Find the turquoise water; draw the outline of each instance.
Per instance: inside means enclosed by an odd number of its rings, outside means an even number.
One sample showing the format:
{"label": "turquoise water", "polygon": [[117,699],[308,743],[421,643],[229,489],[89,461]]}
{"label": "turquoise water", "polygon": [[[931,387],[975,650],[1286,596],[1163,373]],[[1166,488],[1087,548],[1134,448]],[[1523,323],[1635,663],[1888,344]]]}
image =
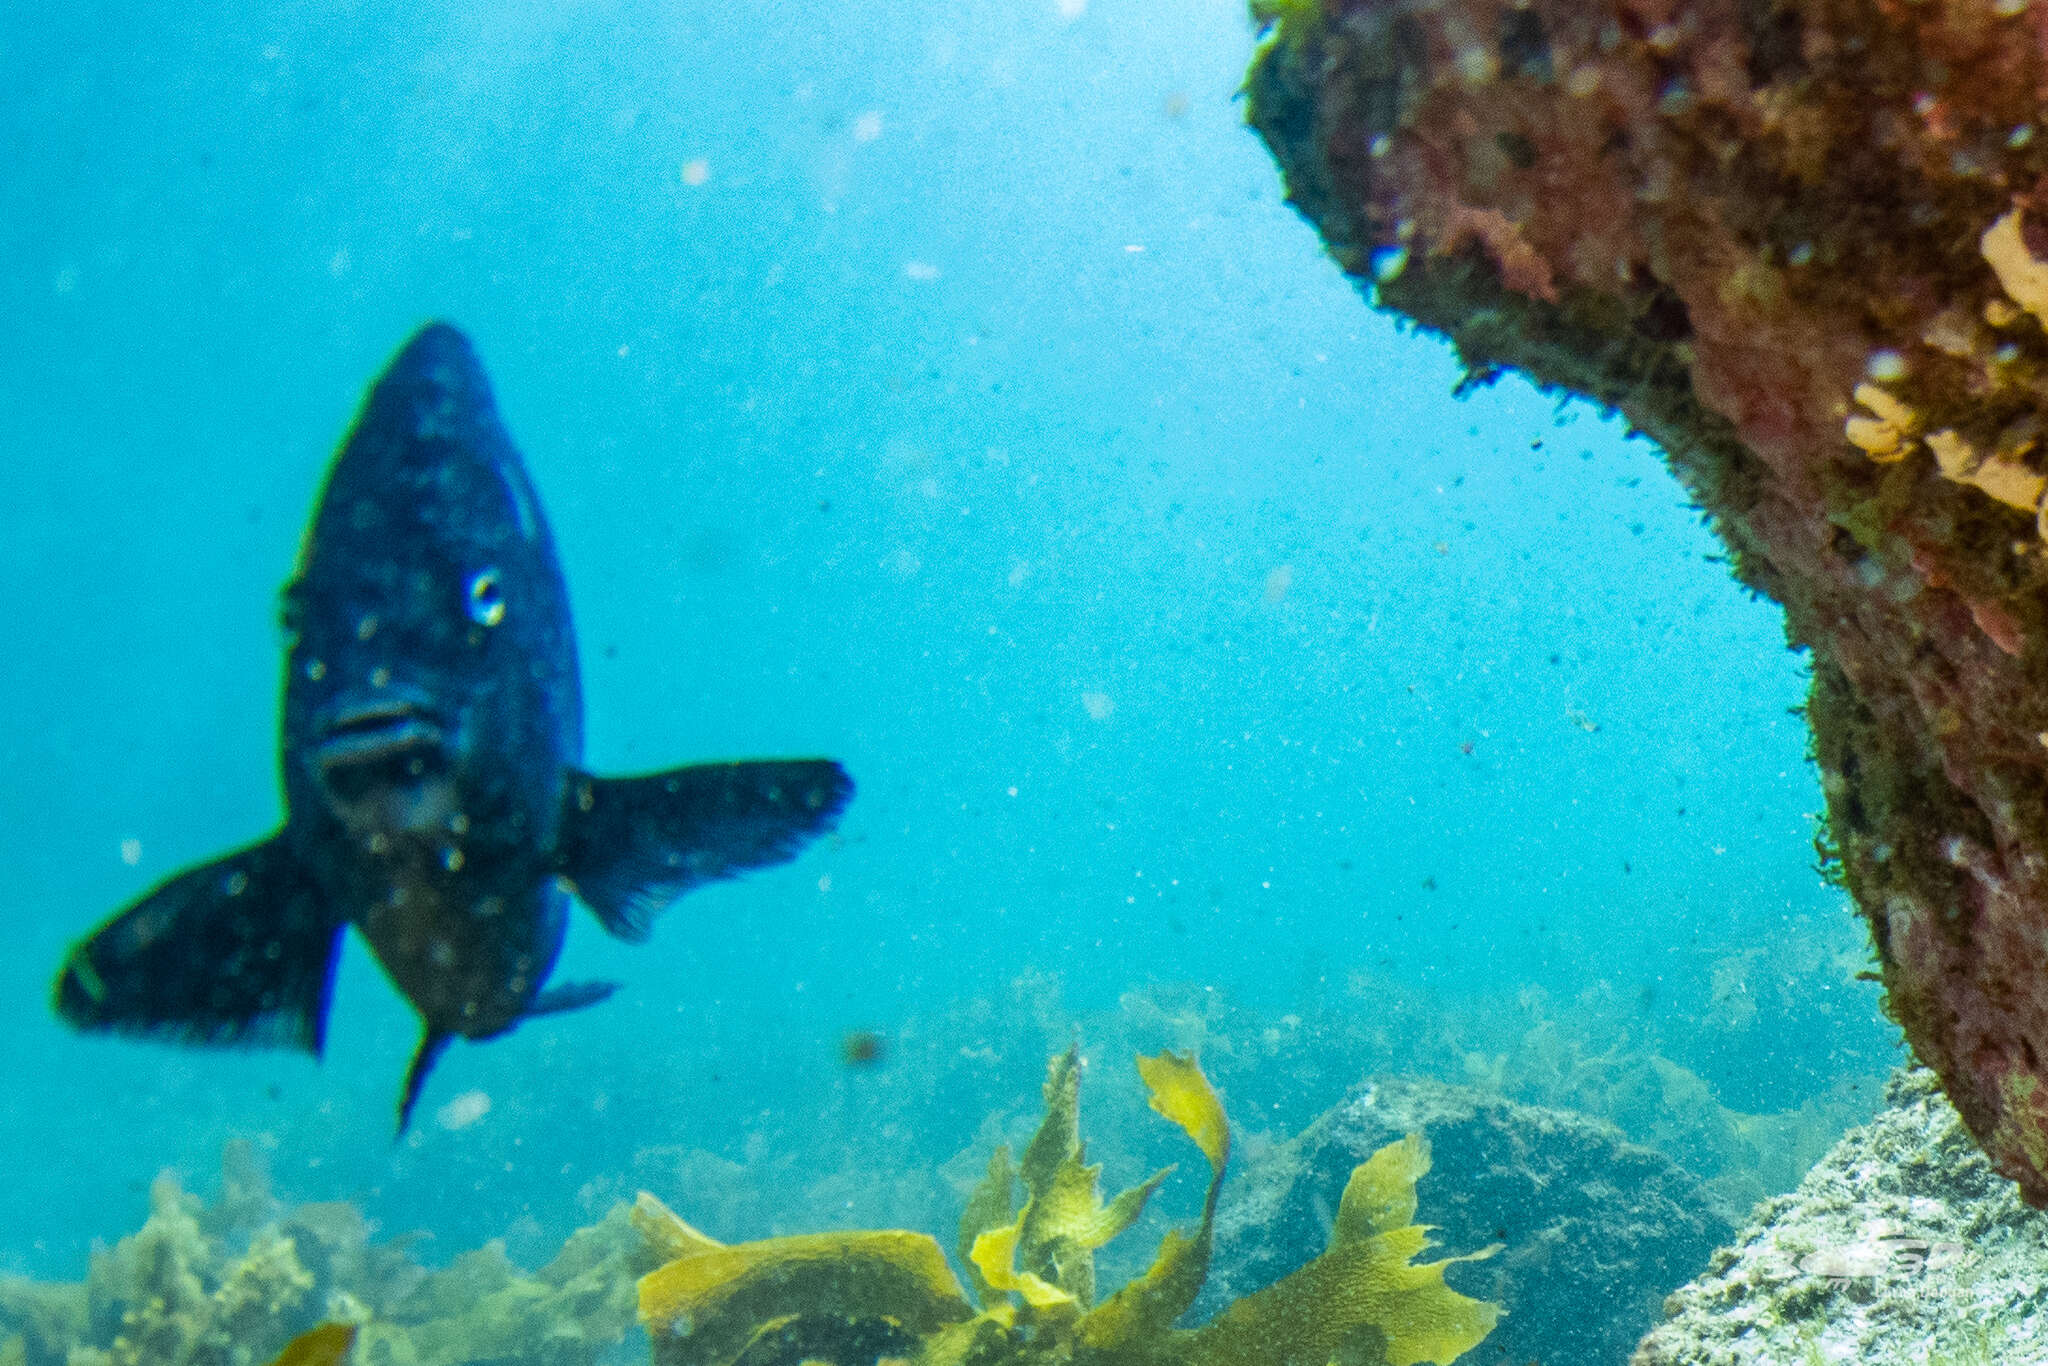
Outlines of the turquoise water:
{"label": "turquoise water", "polygon": [[[362,1201],[388,1228],[427,1227],[452,1251],[517,1226],[558,1239],[666,1146],[753,1164],[811,1159],[896,1125],[936,1161],[970,1144],[985,1112],[1032,1092],[1039,1061],[1013,1050],[1012,981],[1053,981],[1076,1018],[1174,983],[1215,989],[1267,1018],[1346,1010],[1359,977],[1485,1017],[1529,993],[1683,1062],[1737,1110],[1786,1110],[1894,1057],[1845,900],[1814,874],[1801,660],[1783,649],[1779,611],[1742,593],[1653,449],[1598,413],[1507,381],[1458,399],[1449,353],[1370,311],[1295,214],[1233,97],[1254,38],[1232,0],[828,7],[617,4],[100,7],[14,16],[0,40],[5,329],[0,335],[0,570],[10,588],[0,840],[11,875],[0,930],[0,1152],[18,1155],[0,1195],[0,1268],[77,1276],[90,1243],[131,1228],[160,1166],[206,1174],[226,1136],[256,1135],[294,1195]],[[276,602],[329,456],[385,357],[427,317],[451,318],[474,337],[555,526],[579,623],[592,767],[619,772],[723,756],[833,754],[861,784],[839,834],[787,867],[692,894],[641,949],[613,943],[580,914],[560,974],[624,982],[612,1003],[449,1054],[421,1112],[482,1092],[490,1112],[391,1144],[390,1113],[416,1024],[356,942],[344,959],[325,1061],[74,1038],[48,1012],[49,983],[69,943],[154,882],[276,825]],[[839,1043],[854,1028],[905,1044],[872,1073],[849,1073]],[[1339,1094],[1270,1077],[1292,1123]],[[1248,1076],[1230,1098],[1239,1114],[1282,1104]],[[953,1058],[943,1087],[900,1075],[930,1057]]]}

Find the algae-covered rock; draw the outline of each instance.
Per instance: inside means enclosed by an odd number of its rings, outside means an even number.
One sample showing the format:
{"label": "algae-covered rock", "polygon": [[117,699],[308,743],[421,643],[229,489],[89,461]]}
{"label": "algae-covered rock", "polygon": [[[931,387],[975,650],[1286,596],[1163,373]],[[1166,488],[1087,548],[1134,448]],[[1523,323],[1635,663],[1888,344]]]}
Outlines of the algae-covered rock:
{"label": "algae-covered rock", "polygon": [[2048,1206],[2048,689],[2048,139],[2038,136],[2048,75],[2048,13],[2025,0],[1742,0],[1256,0],[1253,12],[1272,30],[1246,78],[1247,114],[1285,170],[1288,195],[1376,304],[1450,338],[1477,384],[1509,368],[1618,410],[1658,444],[1727,547],[1737,577],[1785,606],[1789,641],[1812,652],[1809,718],[1828,818],[1817,842],[1867,919],[1891,1014],[2003,1173]]}
{"label": "algae-covered rock", "polygon": [[1968,1366],[2048,1361],[2048,1317],[2041,1313],[2044,1262],[2048,1262],[2048,1214],[2029,1208],[1976,1146],[1930,1071],[1899,1072],[1887,1092],[1890,1108],[1844,1137],[1793,1192],[1761,1204],[1730,1247],[1716,1253],[1706,1273],[1668,1298],[1669,1319],[1642,1339],[1633,1366],[1808,1366],[1815,1362],[1853,1361],[1871,1366]]}
{"label": "algae-covered rock", "polygon": [[1250,1294],[1319,1252],[1340,1214],[1347,1182],[1359,1163],[1405,1133],[1425,1134],[1445,1175],[1421,1185],[1432,1223],[1450,1246],[1503,1243],[1502,1255],[1465,1272],[1467,1283],[1508,1311],[1486,1348],[1506,1362],[1620,1362],[1656,1317],[1662,1297],[1697,1272],[1732,1232],[1697,1181],[1661,1155],[1628,1142],[1612,1127],[1566,1112],[1517,1104],[1467,1088],[1418,1079],[1384,1078],[1356,1089],[1297,1138],[1255,1157],[1217,1215],[1218,1254],[1203,1301],[1210,1307]]}

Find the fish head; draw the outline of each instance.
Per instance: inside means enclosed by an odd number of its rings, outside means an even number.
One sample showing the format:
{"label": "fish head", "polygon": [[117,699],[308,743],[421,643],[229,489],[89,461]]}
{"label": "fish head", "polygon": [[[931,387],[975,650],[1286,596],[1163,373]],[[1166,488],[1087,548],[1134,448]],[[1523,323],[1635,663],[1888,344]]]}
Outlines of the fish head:
{"label": "fish head", "polygon": [[283,605],[287,650],[282,752],[287,800],[295,820],[313,812],[364,838],[473,827],[531,847],[549,847],[565,769],[581,756],[581,700],[566,590],[542,509],[467,339],[446,324],[429,324],[402,349],[372,388],[329,473]]}

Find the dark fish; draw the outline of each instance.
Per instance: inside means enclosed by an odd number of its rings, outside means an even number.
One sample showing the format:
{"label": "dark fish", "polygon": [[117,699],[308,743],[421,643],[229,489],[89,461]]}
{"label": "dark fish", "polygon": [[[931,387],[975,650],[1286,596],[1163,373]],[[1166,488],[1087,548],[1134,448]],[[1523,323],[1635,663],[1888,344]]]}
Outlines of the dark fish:
{"label": "dark fish", "polygon": [[853,785],[837,762],[815,759],[706,764],[627,778],[599,778],[580,770],[582,707],[567,595],[545,519],[468,341],[450,325],[431,323],[406,344],[373,387],[334,464],[283,604],[288,649],[280,742],[286,822],[271,838],[169,879],[74,948],[55,983],[55,1009],[71,1025],[199,1044],[296,1046],[320,1054],[341,932],[352,922],[424,1024],[398,1109],[402,1134],[429,1070],[451,1038],[490,1039],[535,1016],[591,1005],[611,994],[613,983],[545,984],[565,938],[567,891],[582,899],[615,937],[641,942],[658,912],[694,886],[786,860],[835,824]]}

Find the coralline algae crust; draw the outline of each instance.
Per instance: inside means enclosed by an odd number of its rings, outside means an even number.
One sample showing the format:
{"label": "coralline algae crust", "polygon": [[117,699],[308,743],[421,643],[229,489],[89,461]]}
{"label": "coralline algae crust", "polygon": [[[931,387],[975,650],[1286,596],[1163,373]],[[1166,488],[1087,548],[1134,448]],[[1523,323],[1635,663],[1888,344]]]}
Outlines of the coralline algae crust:
{"label": "coralline algae crust", "polygon": [[1249,116],[1283,165],[1292,199],[1379,304],[1451,337],[1477,377],[1508,367],[1617,409],[1660,444],[1725,541],[1740,579],[1785,605],[1789,639],[1813,652],[1812,720],[1834,855],[1871,928],[1893,1014],[1995,1163],[2037,1205],[2048,1196],[2048,743],[2048,449],[2048,140],[2034,135],[2048,85],[2048,6],[1968,0],[1712,0],[1297,0],[1261,15],[1275,26],[1248,79]]}
{"label": "coralline algae crust", "polygon": [[1900,1072],[1887,1091],[1889,1106],[1870,1123],[1848,1133],[1793,1192],[1763,1203],[1732,1246],[1717,1253],[1705,1273],[1666,1299],[1666,1321],[1642,1339],[1632,1366],[1799,1366],[1838,1361],[1880,1366],[2048,1361],[2048,1316],[2041,1313],[2039,1267],[2048,1236],[2048,1215],[2024,1205],[1979,1152],[1927,1071]]}

